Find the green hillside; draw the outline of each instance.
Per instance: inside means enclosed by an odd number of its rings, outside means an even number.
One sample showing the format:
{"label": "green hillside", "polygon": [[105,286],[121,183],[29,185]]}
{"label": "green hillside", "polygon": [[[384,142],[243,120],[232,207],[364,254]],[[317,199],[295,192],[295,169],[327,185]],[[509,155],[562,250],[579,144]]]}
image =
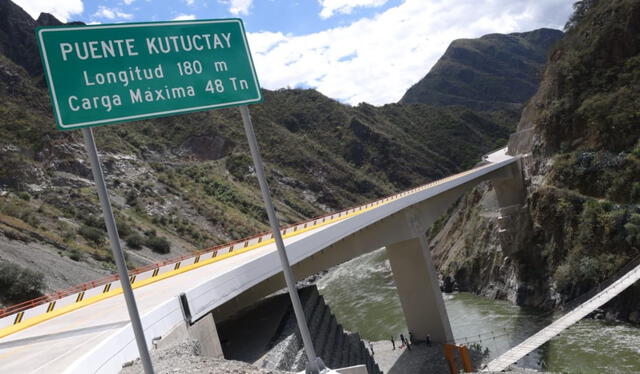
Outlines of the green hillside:
{"label": "green hillside", "polygon": [[[531,154],[524,163],[527,180],[527,200],[522,211],[508,219],[506,231],[515,233],[507,241],[500,237],[498,221],[483,213],[492,198],[492,191],[486,186],[469,194],[452,213],[432,234],[434,250],[441,260],[441,270],[451,276],[465,289],[498,297],[506,297],[519,304],[553,308],[588,291],[615,273],[619,268],[640,255],[640,107],[637,98],[640,92],[640,0],[585,0],[576,3],[576,10],[567,26],[566,36],[552,51],[539,89],[524,109],[518,128],[521,137],[529,137],[532,146],[522,146],[528,142],[510,142],[510,150],[520,154]],[[638,304],[640,289],[636,284],[608,304],[607,317],[639,322]]]}
{"label": "green hillside", "polygon": [[453,41],[444,54],[424,78],[411,87],[401,99],[400,103],[425,103],[437,105],[461,105],[478,110],[495,110],[500,109],[514,112],[518,115],[522,105],[535,93],[540,79],[540,75],[549,50],[563,35],[561,31],[549,29],[539,29],[530,32],[506,34],[489,34],[477,39],[461,39]]}
{"label": "green hillside", "polygon": [[[377,107],[366,104],[353,107],[328,98],[313,90],[286,89],[264,92],[265,102],[250,107],[276,207],[283,225],[372,200],[461,171],[474,165],[482,154],[505,145],[515,122],[506,111],[478,111],[462,106],[442,106],[426,104],[391,104]],[[22,267],[36,272],[23,278],[44,277],[44,292],[101,277],[114,269],[99,206],[80,132],[63,132],[56,130],[34,40],[36,26],[61,24],[52,15],[42,14],[36,21],[9,0],[0,0],[0,163],[0,265],[18,270],[12,273],[18,279]],[[238,109],[225,109],[96,128],[95,132],[120,233],[130,266],[140,266],[269,230]],[[3,303],[17,301],[0,295]]]}

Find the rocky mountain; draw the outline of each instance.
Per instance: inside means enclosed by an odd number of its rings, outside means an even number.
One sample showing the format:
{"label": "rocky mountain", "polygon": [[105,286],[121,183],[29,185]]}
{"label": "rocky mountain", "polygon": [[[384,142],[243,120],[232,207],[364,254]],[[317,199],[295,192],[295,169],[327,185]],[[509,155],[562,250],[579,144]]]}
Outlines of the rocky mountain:
{"label": "rocky mountain", "polygon": [[[285,224],[364,202],[448,175],[473,165],[481,154],[505,144],[513,125],[501,112],[480,112],[461,107],[392,104],[379,107],[363,104],[353,107],[338,103],[313,90],[264,91],[265,103],[250,107],[279,216]],[[0,296],[2,303],[16,302],[10,295],[32,294],[33,284],[43,285],[42,291],[59,289],[113,272],[114,268],[82,138],[78,131],[56,131],[35,45],[34,27],[61,24],[51,15],[42,14],[36,21],[9,0],[0,1],[0,165],[0,265],[13,271],[0,274],[0,284],[10,284],[14,290]],[[268,229],[238,110],[226,109],[97,128],[95,132],[120,233],[130,266],[139,266],[253,234]]]}
{"label": "rocky mountain", "polygon": [[[430,233],[432,246],[442,272],[453,279],[462,289],[511,300],[519,304],[548,308],[556,307],[582,294],[606,279],[622,266],[640,255],[640,105],[636,99],[640,91],[640,0],[599,1],[585,0],[576,3],[576,10],[567,26],[566,37],[552,50],[539,90],[525,107],[516,132],[508,143],[510,153],[524,155],[524,170],[527,186],[526,202],[522,209],[507,216],[503,227],[491,211],[495,206],[495,196],[489,184],[469,193]],[[640,286],[636,285],[608,303],[607,317],[640,322]]]}
{"label": "rocky mountain", "polygon": [[521,107],[537,90],[542,70],[549,50],[563,35],[562,31],[549,29],[540,29],[529,32],[506,34],[489,34],[477,39],[461,39],[453,41],[444,54],[424,78],[411,87],[400,100],[401,103],[424,103],[436,105],[460,105],[477,110],[508,110],[518,117]]}

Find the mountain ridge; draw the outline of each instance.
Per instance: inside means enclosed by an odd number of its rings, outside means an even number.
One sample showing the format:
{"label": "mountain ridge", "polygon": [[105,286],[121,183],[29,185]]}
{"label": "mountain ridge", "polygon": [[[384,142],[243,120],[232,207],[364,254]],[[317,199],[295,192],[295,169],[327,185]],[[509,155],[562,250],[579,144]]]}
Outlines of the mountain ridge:
{"label": "mountain ridge", "polygon": [[[518,127],[518,134],[509,141],[509,153],[524,155],[523,170],[525,176],[526,199],[520,211],[505,218],[506,226],[501,225],[495,217],[484,213],[494,205],[495,193],[489,184],[470,192],[430,234],[433,251],[442,272],[458,283],[461,289],[499,298],[506,298],[517,304],[548,309],[557,308],[597,286],[640,253],[640,128],[637,124],[639,105],[634,99],[640,90],[640,36],[640,2],[636,0],[594,1],[578,2],[565,37],[551,52],[540,87],[524,109]],[[634,285],[603,307],[606,317],[640,323],[640,286]]]}
{"label": "mountain ridge", "polygon": [[[475,164],[481,155],[505,144],[515,122],[501,111],[476,111],[460,106],[443,107],[424,104],[390,104],[379,107],[363,104],[353,107],[339,103],[314,90],[284,89],[264,92],[265,102],[250,107],[278,215],[284,225],[368,201],[458,172]],[[224,109],[95,128],[95,134],[121,238],[130,266],[140,266],[251,235],[269,229],[237,109]],[[91,280],[114,269],[82,138],[78,131],[56,131],[49,99],[39,66],[24,56],[40,60],[34,50],[30,54],[0,54],[0,130],[4,134],[0,144],[0,261],[24,268],[32,268],[44,274],[45,291]],[[9,51],[17,45],[30,46],[37,24],[58,24],[54,17],[43,13],[36,21],[14,4],[11,12],[0,13],[0,24],[10,24],[3,17],[16,17],[11,35],[0,29],[0,50]],[[88,269],[73,273],[77,263]],[[0,295],[1,303],[16,302]],[[50,263],[55,263],[55,270],[47,269]],[[28,248],[29,256],[19,255]],[[0,0],[5,7],[12,2]]]}
{"label": "mountain ridge", "polygon": [[562,37],[563,33],[557,30],[543,28],[523,33],[499,34],[489,34],[476,39],[459,39],[452,42],[443,55],[431,69],[426,76],[409,88],[399,102],[404,104],[417,103],[424,103],[436,105],[461,105],[477,110],[490,110],[503,109],[517,111],[534,94],[537,87],[541,70],[546,60],[547,50]]}

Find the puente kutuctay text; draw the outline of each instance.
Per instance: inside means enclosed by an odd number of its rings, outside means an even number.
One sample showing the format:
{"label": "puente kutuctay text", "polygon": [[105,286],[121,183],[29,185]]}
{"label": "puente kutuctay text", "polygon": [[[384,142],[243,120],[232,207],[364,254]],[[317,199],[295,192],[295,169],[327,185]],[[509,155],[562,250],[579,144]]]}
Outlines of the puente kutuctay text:
{"label": "puente kutuctay text", "polygon": [[[386,247],[408,329],[419,341],[428,332],[434,342],[455,343],[425,235],[426,229],[464,193],[481,181],[490,181],[495,189],[502,221],[523,205],[523,179],[521,163],[528,157],[500,150],[487,156],[482,164],[468,171],[367,204],[218,247],[83,285],[3,311],[0,321],[0,368],[8,372],[114,373],[138,355],[133,327],[127,318],[125,300],[117,296],[133,287],[147,348],[155,337],[165,338],[180,330],[192,330],[210,350],[222,354],[214,323],[286,286],[275,245],[280,234],[285,239],[286,251],[298,279],[321,271],[378,248]],[[156,31],[157,23],[133,25],[144,31],[137,38],[115,35],[132,25],[86,27],[96,35],[85,40],[64,36],[63,32],[82,28],[39,29],[38,33],[57,123],[60,129],[67,130],[127,121],[258,102],[262,99],[241,22],[230,22],[217,34],[188,29],[216,20],[175,23],[182,30]],[[488,370],[502,370],[626,288],[640,278],[640,266],[635,266],[603,291],[548,327],[489,364]],[[76,85],[63,84],[69,75],[77,76]],[[148,58],[162,56],[161,62]],[[240,54],[223,54],[233,50]]]}

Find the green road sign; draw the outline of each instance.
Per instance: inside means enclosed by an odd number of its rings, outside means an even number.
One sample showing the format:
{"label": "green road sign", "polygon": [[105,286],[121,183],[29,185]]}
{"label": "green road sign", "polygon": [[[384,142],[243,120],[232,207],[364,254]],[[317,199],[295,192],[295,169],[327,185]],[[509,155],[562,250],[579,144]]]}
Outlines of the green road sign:
{"label": "green road sign", "polygon": [[208,20],[142,23],[82,26],[41,27],[37,29],[37,38],[58,128],[64,130],[103,125],[210,109],[261,102],[262,98],[258,81],[251,57],[242,22],[238,19]]}

